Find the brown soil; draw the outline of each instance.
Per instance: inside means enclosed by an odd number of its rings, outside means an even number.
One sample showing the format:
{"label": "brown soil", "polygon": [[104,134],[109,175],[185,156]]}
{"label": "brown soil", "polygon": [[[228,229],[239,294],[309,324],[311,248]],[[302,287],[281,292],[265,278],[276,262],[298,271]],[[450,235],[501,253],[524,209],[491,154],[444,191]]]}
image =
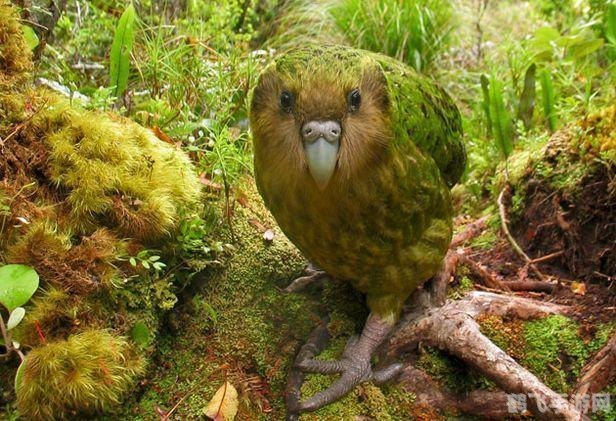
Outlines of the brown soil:
{"label": "brown soil", "polygon": [[594,172],[587,175],[581,182],[582,188],[576,198],[564,192],[555,190],[543,180],[532,179],[527,182],[526,200],[524,210],[518,223],[512,227],[520,244],[533,259],[560,251],[564,253],[553,260],[552,265],[557,264],[572,278],[602,281],[616,281],[616,191],[613,184],[616,177],[616,168],[598,164]]}
{"label": "brown soil", "polygon": [[[608,322],[616,320],[616,283],[593,282],[593,276],[571,279],[556,258],[555,261],[536,264],[543,274],[560,282],[551,294],[534,292],[514,292],[517,296],[539,299],[573,307],[575,312],[571,316],[590,329],[593,324]],[[524,269],[524,263],[505,240],[501,239],[497,245],[488,250],[483,251],[469,252],[472,259],[485,266],[499,276],[504,285],[511,281],[526,280],[539,280],[531,271]],[[582,282],[584,286],[584,294],[574,291],[573,282]]]}

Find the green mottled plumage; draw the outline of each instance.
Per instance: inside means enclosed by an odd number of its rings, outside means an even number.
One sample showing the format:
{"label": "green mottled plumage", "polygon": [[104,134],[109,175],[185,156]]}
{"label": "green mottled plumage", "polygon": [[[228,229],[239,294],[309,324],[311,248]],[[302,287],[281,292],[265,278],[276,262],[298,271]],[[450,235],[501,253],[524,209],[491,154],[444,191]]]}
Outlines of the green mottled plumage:
{"label": "green mottled plumage", "polygon": [[[251,126],[254,134],[255,172],[260,193],[284,232],[310,260],[333,276],[350,281],[357,290],[366,293],[370,309],[390,320],[395,320],[404,301],[414,289],[438,270],[452,235],[452,207],[448,188],[460,178],[466,159],[462,138],[459,112],[450,97],[437,85],[394,59],[374,53],[337,46],[313,46],[290,52],[280,57],[265,70],[253,95],[251,111]],[[341,122],[343,136],[337,170],[325,190],[319,189],[309,176],[296,136],[302,123],[316,119],[333,119]],[[351,116],[345,107],[346,92],[358,86],[363,90],[363,109]],[[279,110],[277,99],[282,89],[296,92],[298,104],[292,115],[286,115]]]}

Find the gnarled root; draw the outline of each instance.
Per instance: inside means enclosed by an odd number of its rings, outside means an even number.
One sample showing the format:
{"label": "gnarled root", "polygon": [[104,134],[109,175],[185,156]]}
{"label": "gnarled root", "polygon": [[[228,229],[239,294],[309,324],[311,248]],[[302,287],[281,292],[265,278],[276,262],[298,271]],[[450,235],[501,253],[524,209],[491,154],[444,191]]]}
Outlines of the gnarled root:
{"label": "gnarled root", "polygon": [[[430,308],[419,314],[415,313],[410,315],[404,320],[391,338],[386,354],[391,357],[401,355],[415,348],[421,342],[438,348],[458,357],[493,381],[505,392],[524,395],[528,400],[530,411],[540,418],[571,420],[580,420],[583,416],[576,407],[544,384],[535,376],[516,362],[481,333],[476,317],[484,314],[495,315],[507,318],[531,319],[553,314],[564,314],[568,312],[566,307],[519,297],[473,291],[463,299],[456,301],[449,301],[440,307]],[[415,381],[416,369],[405,369],[407,377],[401,381],[404,385]],[[462,411],[471,406],[467,403],[456,403],[456,408]],[[503,402],[502,395],[498,395],[501,402]],[[448,403],[444,397],[442,402]]]}

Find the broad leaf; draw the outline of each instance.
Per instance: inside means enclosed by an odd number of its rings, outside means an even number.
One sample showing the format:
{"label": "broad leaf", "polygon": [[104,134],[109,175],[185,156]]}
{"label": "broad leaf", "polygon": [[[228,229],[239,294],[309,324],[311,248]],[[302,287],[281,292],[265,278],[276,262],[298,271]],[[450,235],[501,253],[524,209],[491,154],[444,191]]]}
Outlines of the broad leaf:
{"label": "broad leaf", "polygon": [[34,50],[37,47],[39,43],[39,39],[32,27],[26,25],[22,25],[22,29],[26,43],[30,49],[30,50]]}
{"label": "broad leaf", "polygon": [[130,65],[130,53],[132,49],[134,37],[134,31],[135,11],[134,7],[131,3],[122,14],[118,22],[115,32],[110,54],[110,85],[115,88],[114,95],[119,98],[126,88],[128,81]]}
{"label": "broad leaf", "polygon": [[11,264],[0,267],[0,304],[4,305],[11,312],[17,307],[24,305],[30,299],[37,289],[39,285],[39,277],[35,270],[29,266],[17,264]]}
{"label": "broad leaf", "polygon": [[577,60],[589,55],[602,47],[604,43],[604,39],[587,39],[573,45],[567,50],[566,59]]}
{"label": "broad leaf", "polygon": [[131,338],[142,348],[147,348],[150,343],[150,333],[148,327],[142,322],[140,321],[135,324],[131,330]]}
{"label": "broad leaf", "polygon": [[215,421],[232,421],[236,416],[238,408],[238,393],[234,386],[227,382],[224,383],[218,390],[208,404],[204,410],[204,414]]}

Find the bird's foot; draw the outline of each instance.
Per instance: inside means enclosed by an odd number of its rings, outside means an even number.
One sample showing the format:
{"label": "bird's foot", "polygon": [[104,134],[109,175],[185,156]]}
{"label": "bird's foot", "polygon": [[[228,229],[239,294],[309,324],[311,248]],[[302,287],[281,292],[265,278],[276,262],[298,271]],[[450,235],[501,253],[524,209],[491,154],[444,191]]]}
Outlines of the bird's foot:
{"label": "bird's foot", "polygon": [[303,289],[310,284],[320,281],[328,277],[327,273],[321,270],[312,264],[309,264],[304,270],[305,275],[300,277],[296,279],[283,290],[288,293],[293,293],[298,292]]}
{"label": "bird's foot", "polygon": [[296,367],[304,372],[313,372],[325,374],[340,374],[339,378],[327,389],[316,394],[299,404],[299,412],[313,411],[339,399],[349,392],[360,383],[371,380],[378,384],[382,384],[395,378],[403,368],[403,364],[394,364],[379,370],[373,370],[371,364],[371,356],[378,345],[391,329],[372,315],[368,320],[361,337],[354,336],[349,339],[341,359],[337,361],[323,361],[310,358],[296,362]]}

